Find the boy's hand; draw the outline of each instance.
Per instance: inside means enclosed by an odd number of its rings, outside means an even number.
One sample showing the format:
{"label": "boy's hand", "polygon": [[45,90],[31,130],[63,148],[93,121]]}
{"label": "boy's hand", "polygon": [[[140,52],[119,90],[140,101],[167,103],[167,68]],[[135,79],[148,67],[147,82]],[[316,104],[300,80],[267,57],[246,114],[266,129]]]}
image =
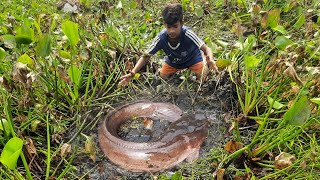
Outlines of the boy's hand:
{"label": "boy's hand", "polygon": [[211,56],[211,58],[208,56],[206,56],[207,66],[208,64],[209,70],[212,70],[214,72],[218,72],[218,69],[216,65],[214,60],[213,60]]}
{"label": "boy's hand", "polygon": [[127,86],[128,84],[134,76],[135,73],[131,72],[130,73],[120,77],[121,82],[120,80],[119,85],[120,86]]}
{"label": "boy's hand", "polygon": [[213,72],[218,72],[218,69],[214,61],[208,61],[207,63],[210,70],[215,71]]}

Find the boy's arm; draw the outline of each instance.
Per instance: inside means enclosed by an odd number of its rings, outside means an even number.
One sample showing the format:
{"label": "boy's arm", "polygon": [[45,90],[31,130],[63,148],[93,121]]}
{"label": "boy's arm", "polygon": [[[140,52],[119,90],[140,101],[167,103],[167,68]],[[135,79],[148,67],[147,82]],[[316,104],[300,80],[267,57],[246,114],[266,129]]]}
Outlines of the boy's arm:
{"label": "boy's arm", "polygon": [[125,75],[121,77],[120,78],[121,81],[120,81],[119,85],[122,86],[126,86],[128,83],[141,68],[150,60],[151,55],[149,54],[146,54],[142,55],[134,67],[130,72],[130,73]]}
{"label": "boy's arm", "polygon": [[129,72],[134,74],[137,73],[150,59],[151,55],[149,54],[143,54],[138,61],[134,67],[134,68]]}
{"label": "boy's arm", "polygon": [[214,70],[215,71],[219,70],[218,69],[215,63],[212,51],[210,47],[209,47],[205,44],[203,44],[200,49],[201,50],[202,50],[206,58],[207,63],[210,69]]}

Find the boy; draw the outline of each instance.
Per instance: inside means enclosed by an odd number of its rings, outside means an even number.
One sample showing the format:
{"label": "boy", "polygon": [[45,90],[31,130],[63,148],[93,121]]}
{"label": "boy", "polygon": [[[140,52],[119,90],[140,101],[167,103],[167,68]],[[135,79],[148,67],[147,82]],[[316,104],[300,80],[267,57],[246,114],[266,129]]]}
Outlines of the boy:
{"label": "boy", "polygon": [[183,25],[183,12],[181,4],[170,4],[166,5],[162,13],[165,29],[161,31],[158,35],[153,41],[146,53],[138,61],[135,66],[130,72],[130,73],[123,76],[119,79],[121,80],[120,85],[127,85],[134,75],[150,60],[150,56],[154,54],[158,51],[162,49],[166,54],[165,61],[160,71],[160,77],[164,79],[168,78],[171,74],[175,73],[180,70],[185,69],[189,69],[195,73],[196,77],[199,81],[204,79],[206,74],[204,70],[206,65],[203,61],[202,51],[207,62],[207,64],[211,70],[218,71],[214,61],[211,49],[192,31],[187,27]]}

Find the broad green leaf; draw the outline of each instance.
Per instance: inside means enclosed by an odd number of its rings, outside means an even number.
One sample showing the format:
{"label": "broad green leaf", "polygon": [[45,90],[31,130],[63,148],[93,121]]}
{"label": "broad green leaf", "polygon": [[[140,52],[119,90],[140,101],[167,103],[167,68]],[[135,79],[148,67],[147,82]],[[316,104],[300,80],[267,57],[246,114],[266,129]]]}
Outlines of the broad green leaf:
{"label": "broad green leaf", "polygon": [[302,27],[306,20],[305,15],[302,14],[297,21],[293,26],[295,26],[293,27],[297,29],[301,27]]}
{"label": "broad green leaf", "polygon": [[24,24],[17,30],[17,32],[15,38],[17,43],[24,44],[28,44],[32,43],[34,36],[34,31],[33,29],[29,27]]}
{"label": "broad green leaf", "polygon": [[44,57],[48,56],[50,54],[51,48],[51,40],[50,35],[44,35],[42,36],[41,36],[38,42],[38,44],[36,48],[36,51],[39,56]]}
{"label": "broad green leaf", "polygon": [[130,4],[130,8],[135,9],[138,7],[138,3],[135,1],[131,1]]}
{"label": "broad green leaf", "polygon": [[274,28],[278,25],[280,18],[280,11],[281,13],[280,9],[276,8],[277,9],[270,10],[268,13],[268,25],[269,27]]}
{"label": "broad green leaf", "polygon": [[61,51],[60,49],[59,54],[62,58],[68,59],[71,59],[71,54],[69,52],[62,50]]}
{"label": "broad green leaf", "polygon": [[15,38],[17,43],[20,44],[28,44],[32,43],[32,39],[30,37],[23,35],[17,35]]}
{"label": "broad green leaf", "polygon": [[2,164],[6,165],[9,169],[14,170],[16,167],[17,161],[19,157],[22,150],[23,145],[23,141],[19,138],[17,137],[13,137],[7,142],[1,154],[0,161]]}
{"label": "broad green leaf", "polygon": [[[267,96],[267,99],[268,99],[269,104],[271,105],[273,103],[273,108],[278,110],[278,109],[281,109],[284,105],[277,101],[274,101],[274,99],[269,96]],[[275,102],[273,103],[273,101]]]}
{"label": "broad green leaf", "polygon": [[312,102],[317,104],[320,105],[320,98],[312,98],[311,101]]}
{"label": "broad green leaf", "polygon": [[6,48],[12,49],[16,47],[16,41],[14,36],[9,34],[5,35],[4,35],[0,37],[0,40],[3,41],[4,44]]}
{"label": "broad green leaf", "polygon": [[17,62],[21,62],[21,63],[29,65],[30,67],[34,67],[34,63],[33,59],[32,59],[26,54],[24,54],[18,58]]}
{"label": "broad green leaf", "polygon": [[8,33],[8,29],[4,26],[2,26],[0,30],[0,33],[3,34],[7,34]]}
{"label": "broad green leaf", "polygon": [[204,9],[203,11],[202,7],[197,7],[195,10],[195,14],[199,17],[203,17],[204,13]]}
{"label": "broad green leaf", "polygon": [[247,50],[252,50],[252,47],[256,46],[256,44],[257,40],[255,36],[251,34],[251,35],[248,36],[244,43],[244,47],[243,48]]}
{"label": "broad green leaf", "polygon": [[4,59],[6,55],[6,53],[4,49],[0,47],[0,60]]}
{"label": "broad green leaf", "polygon": [[8,133],[10,133],[9,127],[10,128],[8,121],[5,119],[0,119],[0,130],[5,131]]}
{"label": "broad green leaf", "polygon": [[259,59],[254,56],[245,56],[245,61],[244,59],[245,65],[245,67],[248,69],[250,69],[258,65],[260,61],[260,59]]}
{"label": "broad green leaf", "polygon": [[275,46],[281,50],[283,50],[289,45],[293,44],[293,41],[288,38],[284,36],[277,36],[275,40]]}
{"label": "broad green leaf", "polygon": [[63,32],[68,38],[71,46],[75,46],[79,41],[78,26],[78,24],[76,23],[71,22],[73,21],[66,21],[62,23],[62,30]]}
{"label": "broad green leaf", "polygon": [[303,96],[284,114],[284,118],[283,116],[285,122],[292,125],[301,125],[303,124],[305,120],[309,118],[311,113],[311,108],[308,98],[307,100],[307,96]]}
{"label": "broad green leaf", "polygon": [[146,24],[142,24],[139,28],[139,32],[141,33],[145,33],[147,29],[147,25]]}
{"label": "broad green leaf", "polygon": [[216,61],[216,65],[220,71],[221,70],[222,70],[228,66],[231,65],[231,61],[227,59],[219,59]]}
{"label": "broad green leaf", "polygon": [[279,25],[275,26],[277,27],[272,28],[272,30],[279,32],[282,34],[286,34],[287,32],[283,26]]}
{"label": "broad green leaf", "polygon": [[81,71],[76,65],[72,65],[68,71],[68,74],[73,84],[77,86],[79,85],[81,76]]}

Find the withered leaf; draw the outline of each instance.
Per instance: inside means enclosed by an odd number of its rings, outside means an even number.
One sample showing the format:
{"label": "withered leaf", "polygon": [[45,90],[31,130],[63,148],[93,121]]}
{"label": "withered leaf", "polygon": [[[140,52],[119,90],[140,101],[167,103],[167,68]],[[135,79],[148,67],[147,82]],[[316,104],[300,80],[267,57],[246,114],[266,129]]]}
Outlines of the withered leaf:
{"label": "withered leaf", "polygon": [[228,142],[227,143],[224,148],[228,153],[232,153],[242,148],[243,146],[244,145],[240,142],[237,142],[237,141],[232,140]]}
{"label": "withered leaf", "polygon": [[26,146],[27,152],[31,155],[37,155],[37,152],[32,139],[31,138],[27,138],[26,141]]}
{"label": "withered leaf", "polygon": [[275,160],[274,164],[277,169],[283,169],[291,165],[292,165],[292,163],[296,160],[295,156],[294,156],[290,154],[285,152],[281,152],[278,156],[275,157]]}
{"label": "withered leaf", "polygon": [[63,157],[70,153],[71,153],[71,145],[67,143],[64,143],[61,148],[60,153],[61,157]]}

